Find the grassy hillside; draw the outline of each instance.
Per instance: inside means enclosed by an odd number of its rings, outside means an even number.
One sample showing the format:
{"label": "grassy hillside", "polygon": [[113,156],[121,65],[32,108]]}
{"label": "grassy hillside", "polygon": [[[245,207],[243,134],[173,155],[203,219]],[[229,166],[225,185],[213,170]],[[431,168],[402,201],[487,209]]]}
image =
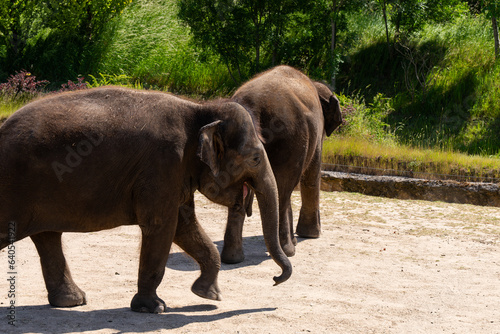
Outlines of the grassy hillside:
{"label": "grassy hillside", "polygon": [[395,47],[390,55],[384,37],[383,26],[380,19],[366,17],[360,25],[359,17],[352,21],[353,30],[358,31],[357,38],[348,48],[347,57],[339,79],[339,88],[347,95],[362,95],[369,105],[380,94],[385,97],[388,111],[380,120],[387,125],[386,130],[394,135],[394,139],[399,143],[416,147],[460,151],[465,153],[500,156],[500,138],[497,134],[500,129],[500,66],[494,59],[493,35],[490,23],[482,17],[465,16],[445,25],[429,25],[419,34],[411,38],[407,43],[407,48]]}

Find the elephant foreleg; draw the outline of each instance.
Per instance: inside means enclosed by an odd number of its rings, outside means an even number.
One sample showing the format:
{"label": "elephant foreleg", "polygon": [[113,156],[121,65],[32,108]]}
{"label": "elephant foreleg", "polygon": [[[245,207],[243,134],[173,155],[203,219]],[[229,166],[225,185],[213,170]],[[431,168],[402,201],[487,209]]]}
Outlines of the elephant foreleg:
{"label": "elephant foreleg", "polygon": [[233,264],[242,262],[245,258],[243,248],[242,231],[243,233],[243,225],[245,218],[245,213],[240,210],[236,210],[232,208],[228,208],[228,216],[226,229],[224,239],[224,244],[223,249],[221,253],[221,258],[222,262],[229,264]]}
{"label": "elephant foreleg", "polygon": [[34,243],[39,254],[44,278],[48,294],[49,303],[53,306],[62,307],[68,307],[82,305],[86,304],[86,298],[85,294],[74,282],[72,278],[63,253],[61,239],[62,233],[54,232],[43,232],[30,237]]}
{"label": "elephant foreleg", "polygon": [[301,178],[300,188],[302,203],[300,214],[296,231],[299,236],[309,238],[319,238],[321,230],[319,207],[320,186],[321,182],[320,174],[321,164],[321,150],[315,154],[313,159]]}
{"label": "elephant foreleg", "polygon": [[188,205],[182,205],[179,211],[179,221],[174,240],[175,243],[180,247],[199,264],[201,273],[199,278],[195,281],[191,288],[192,292],[201,297],[213,300],[221,300],[221,295],[217,280],[221,264],[220,257],[216,247],[197,221],[194,210],[194,200],[191,200]]}
{"label": "elephant foreleg", "polygon": [[166,309],[166,305],[164,301],[158,297],[156,291],[163,278],[166,264],[175,232],[176,222],[169,222],[163,221],[159,223],[151,223],[146,226],[141,226],[142,234],[142,240],[140,256],[138,284],[138,291],[131,301],[131,310],[138,312],[163,313]]}

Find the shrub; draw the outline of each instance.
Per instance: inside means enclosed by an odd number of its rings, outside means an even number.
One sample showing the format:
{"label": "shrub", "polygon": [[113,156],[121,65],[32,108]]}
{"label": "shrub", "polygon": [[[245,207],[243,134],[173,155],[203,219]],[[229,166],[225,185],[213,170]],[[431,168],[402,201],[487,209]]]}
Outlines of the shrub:
{"label": "shrub", "polygon": [[66,84],[62,84],[61,87],[58,92],[72,91],[85,89],[89,88],[89,84],[88,83],[83,81],[84,79],[84,77],[78,77],[77,81],[75,84],[73,81],[69,80],[68,81]]}
{"label": "shrub", "polygon": [[33,96],[41,93],[43,87],[45,87],[50,81],[44,80],[37,81],[35,76],[25,70],[22,70],[9,77],[6,83],[0,84],[0,91],[2,95],[14,98],[18,97],[20,95],[26,95]]}

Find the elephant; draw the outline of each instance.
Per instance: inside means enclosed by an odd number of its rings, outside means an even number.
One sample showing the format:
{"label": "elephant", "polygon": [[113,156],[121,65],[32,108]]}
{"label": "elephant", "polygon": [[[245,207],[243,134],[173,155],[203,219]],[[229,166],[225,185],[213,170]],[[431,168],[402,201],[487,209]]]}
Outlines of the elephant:
{"label": "elephant", "polygon": [[[297,241],[293,233],[293,221],[290,195],[300,182],[302,204],[296,232],[300,237],[319,238],[321,229],[319,206],[320,176],[322,145],[325,135],[329,136],[343,122],[338,99],[326,85],[310,80],[305,74],[289,66],[282,65],[273,68],[257,76],[241,86],[234,94],[231,99],[246,108],[261,129],[262,139],[277,182],[279,198],[280,242],[285,253],[289,256],[294,256]],[[221,255],[223,263],[238,263],[244,260],[242,241],[242,231],[245,213],[229,206],[228,218]],[[253,196],[250,195],[245,206],[250,207]],[[247,210],[247,214],[251,214],[251,210]]]}
{"label": "elephant", "polygon": [[291,263],[280,247],[278,232],[278,199],[276,182],[265,151],[248,112],[238,104],[227,99],[200,103],[183,99],[167,93],[131,89],[111,86],[51,95],[32,102],[15,112],[0,128],[0,249],[29,236],[34,243],[39,255],[50,304],[59,308],[86,304],[86,295],[73,281],[61,247],[62,232],[88,232],[109,229],[122,225],[139,225],[142,234],[137,289],[130,305],[132,311],[158,313],[166,311],[166,303],[158,297],[156,290],[163,278],[172,241],[198,262],[201,273],[190,289],[198,296],[214,300],[222,300],[217,278],[221,264],[219,252],[200,225],[193,212],[181,206],[194,207],[193,193],[197,190],[213,202],[233,208],[243,207],[244,198],[250,191],[256,195],[261,213],[264,239],[271,257],[282,269],[280,276],[274,277],[275,285],[286,281],[292,274]]}

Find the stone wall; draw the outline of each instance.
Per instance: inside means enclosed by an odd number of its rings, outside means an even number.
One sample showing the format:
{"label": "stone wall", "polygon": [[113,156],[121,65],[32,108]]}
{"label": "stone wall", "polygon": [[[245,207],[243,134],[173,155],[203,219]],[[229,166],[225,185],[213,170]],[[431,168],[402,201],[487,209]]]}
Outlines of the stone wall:
{"label": "stone wall", "polygon": [[437,180],[427,180],[402,177],[382,176],[371,176],[358,174],[337,172],[323,171],[321,189],[324,191],[339,191],[356,192],[368,195],[402,199],[406,199],[438,201],[486,206],[493,206],[500,207],[500,188],[499,184],[490,183],[462,182],[447,180],[443,181]]}

